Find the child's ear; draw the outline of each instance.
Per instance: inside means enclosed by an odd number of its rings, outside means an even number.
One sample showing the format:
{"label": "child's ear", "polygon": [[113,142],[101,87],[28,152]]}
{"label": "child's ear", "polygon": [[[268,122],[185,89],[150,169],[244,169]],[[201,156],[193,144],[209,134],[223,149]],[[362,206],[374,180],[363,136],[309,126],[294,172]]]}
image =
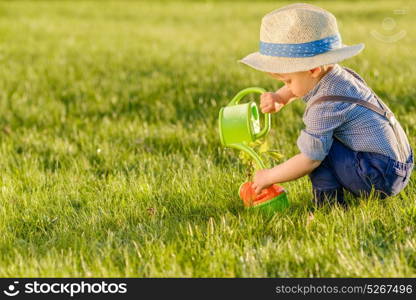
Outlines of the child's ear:
{"label": "child's ear", "polygon": [[310,70],[309,70],[311,77],[316,78],[320,76],[323,70],[320,66],[315,68],[314,68]]}

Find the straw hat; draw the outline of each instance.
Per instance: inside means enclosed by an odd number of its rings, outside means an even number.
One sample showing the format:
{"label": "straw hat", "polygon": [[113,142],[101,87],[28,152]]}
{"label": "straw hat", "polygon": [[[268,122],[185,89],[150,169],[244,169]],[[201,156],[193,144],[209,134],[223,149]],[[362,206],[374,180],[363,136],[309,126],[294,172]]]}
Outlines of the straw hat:
{"label": "straw hat", "polygon": [[334,15],[323,9],[309,4],[299,3],[286,6],[271,12],[263,17],[260,32],[260,43],[259,52],[252,53],[239,61],[260,71],[276,73],[287,73],[310,70],[318,66],[335,63],[356,55],[364,48],[364,44],[360,44],[349,46],[343,44]]}

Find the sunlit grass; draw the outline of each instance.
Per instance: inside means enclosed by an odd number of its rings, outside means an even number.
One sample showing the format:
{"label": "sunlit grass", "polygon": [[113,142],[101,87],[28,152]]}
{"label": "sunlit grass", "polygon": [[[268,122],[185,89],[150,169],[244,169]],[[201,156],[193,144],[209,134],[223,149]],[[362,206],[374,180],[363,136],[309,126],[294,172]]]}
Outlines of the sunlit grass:
{"label": "sunlit grass", "polygon": [[[416,213],[414,176],[404,192],[386,200],[348,198],[351,207],[346,211],[338,207],[315,209],[311,202],[311,188],[307,177],[284,185],[289,192],[291,208],[270,218],[245,211],[237,195],[238,186],[245,180],[245,171],[236,151],[222,148],[218,140],[217,125],[218,111],[242,88],[256,85],[274,91],[280,85],[263,74],[236,62],[250,52],[256,51],[261,17],[286,2],[196,2],[70,1],[26,2],[0,2],[0,165],[2,169],[0,180],[0,276],[83,276],[186,277],[359,276],[416,276]],[[338,17],[344,44],[366,43],[366,48],[360,55],[342,63],[358,71],[397,114],[413,146],[416,129],[416,86],[414,41],[415,23],[410,13],[410,2],[389,1],[337,2],[316,2]],[[268,141],[287,158],[297,153],[296,140],[302,125],[303,102],[299,101],[273,116],[273,130]],[[371,36],[371,29],[387,34],[381,25],[385,17],[395,17],[398,29],[406,30],[406,37],[394,44],[385,43]],[[393,9],[408,9],[408,14],[395,16]]]}

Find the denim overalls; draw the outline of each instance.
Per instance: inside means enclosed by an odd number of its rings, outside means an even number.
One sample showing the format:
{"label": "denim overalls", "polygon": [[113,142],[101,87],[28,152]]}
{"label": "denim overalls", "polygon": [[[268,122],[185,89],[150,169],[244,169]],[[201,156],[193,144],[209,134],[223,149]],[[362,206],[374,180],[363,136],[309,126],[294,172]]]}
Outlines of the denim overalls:
{"label": "denim overalls", "polygon": [[338,101],[354,103],[365,107],[372,110],[376,113],[383,115],[393,128],[399,143],[398,147],[403,163],[381,154],[369,152],[361,152],[355,151],[346,146],[334,136],[334,140],[329,152],[318,168],[317,168],[309,174],[312,183],[314,194],[314,200],[317,204],[321,204],[327,201],[332,202],[335,198],[340,204],[345,205],[343,189],[350,191],[354,196],[368,196],[373,188],[380,198],[396,195],[408,184],[413,167],[413,150],[407,159],[403,157],[404,146],[401,144],[395,127],[397,123],[393,114],[381,100],[377,97],[378,102],[382,108],[365,101],[359,99],[341,96],[324,96],[312,102],[309,106],[317,104],[326,101]]}

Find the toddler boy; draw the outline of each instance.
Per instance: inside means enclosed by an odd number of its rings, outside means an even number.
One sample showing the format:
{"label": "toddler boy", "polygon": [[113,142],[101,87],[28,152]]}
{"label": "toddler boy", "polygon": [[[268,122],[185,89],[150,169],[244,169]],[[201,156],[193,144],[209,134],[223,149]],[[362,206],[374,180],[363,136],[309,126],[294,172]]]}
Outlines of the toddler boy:
{"label": "toddler boy", "polygon": [[300,153],[273,168],[257,171],[253,179],[253,187],[257,193],[274,183],[281,183],[293,180],[308,174],[312,183],[315,203],[319,204],[336,199],[340,204],[345,205],[343,190],[346,189],[356,196],[367,195],[374,189],[381,198],[397,194],[408,184],[413,167],[413,153],[405,133],[391,111],[356,72],[337,63],[358,53],[364,48],[363,44],[349,46],[342,44],[335,17],[326,10],[312,5],[299,3],[286,6],[267,14],[262,20],[259,51],[246,56],[241,62],[266,73],[286,84],[274,93],[262,93],[260,106],[263,113],[273,113],[297,98],[302,98],[307,103],[303,119],[306,127],[301,132],[297,142]]}

